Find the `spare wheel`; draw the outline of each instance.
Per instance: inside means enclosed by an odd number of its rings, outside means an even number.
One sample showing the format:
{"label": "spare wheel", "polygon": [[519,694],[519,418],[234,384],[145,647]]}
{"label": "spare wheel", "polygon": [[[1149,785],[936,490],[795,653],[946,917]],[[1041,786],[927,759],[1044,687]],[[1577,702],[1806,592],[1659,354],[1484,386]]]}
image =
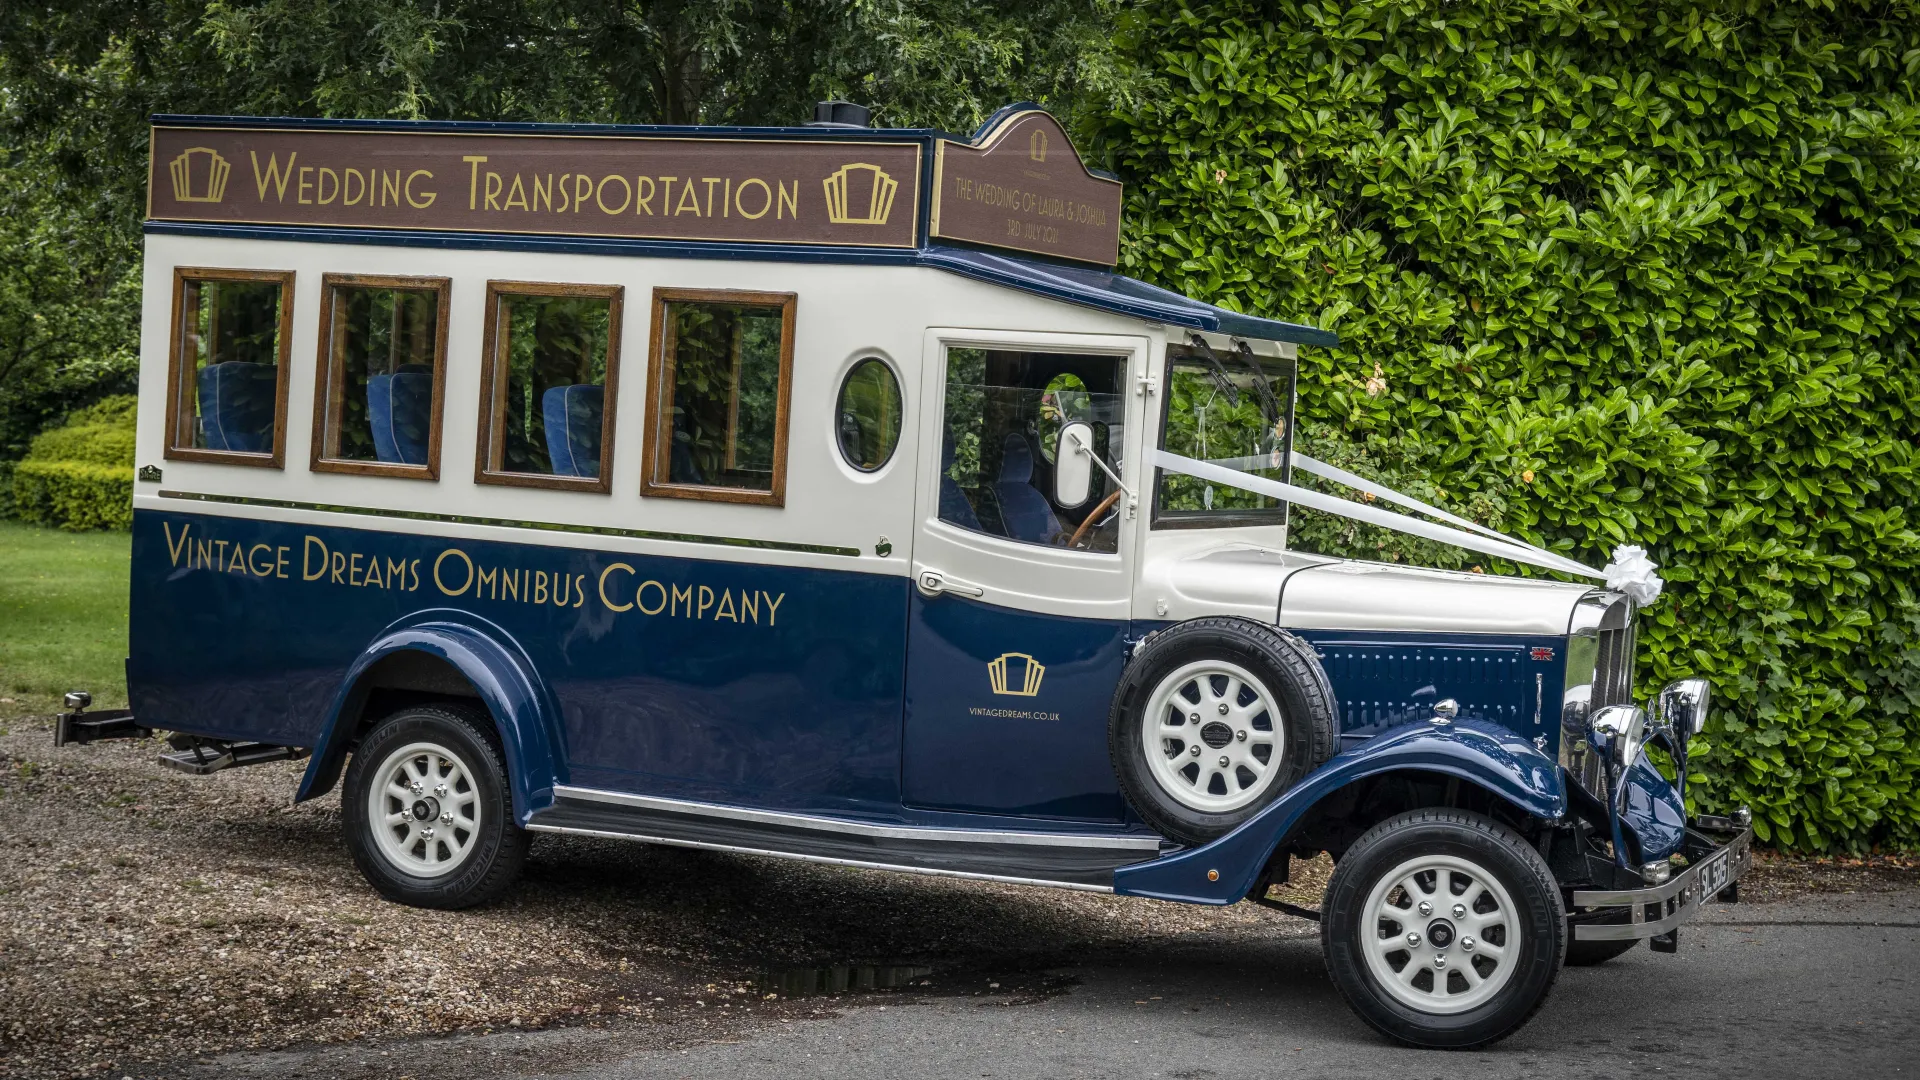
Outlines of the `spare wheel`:
{"label": "spare wheel", "polygon": [[1110,714],[1109,749],[1123,791],[1143,820],[1167,837],[1192,845],[1211,841],[1245,822],[1337,751],[1336,702],[1313,647],[1279,628],[1245,619],[1212,616],[1179,623],[1143,640],[1119,685]]}

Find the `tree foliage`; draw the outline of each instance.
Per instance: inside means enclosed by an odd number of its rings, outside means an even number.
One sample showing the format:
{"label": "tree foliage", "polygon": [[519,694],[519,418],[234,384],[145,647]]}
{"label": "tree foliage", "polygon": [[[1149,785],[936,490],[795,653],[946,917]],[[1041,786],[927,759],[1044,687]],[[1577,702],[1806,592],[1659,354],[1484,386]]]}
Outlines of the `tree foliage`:
{"label": "tree foliage", "polygon": [[1126,269],[1229,307],[1314,321],[1342,333],[1341,350],[1307,350],[1301,391],[1307,417],[1412,462],[1464,506],[1487,494],[1498,525],[1597,565],[1622,540],[1649,545],[1669,582],[1669,596],[1645,614],[1639,691],[1692,670],[1715,679],[1716,706],[1697,791],[1708,806],[1751,804],[1762,836],[1807,849],[1920,844],[1920,658],[1914,517],[1920,301],[1920,7],[1913,3],[1498,0],[1155,4],[1124,17],[1121,49],[1155,74],[1148,93],[1111,111],[1097,135],[1129,186]]}

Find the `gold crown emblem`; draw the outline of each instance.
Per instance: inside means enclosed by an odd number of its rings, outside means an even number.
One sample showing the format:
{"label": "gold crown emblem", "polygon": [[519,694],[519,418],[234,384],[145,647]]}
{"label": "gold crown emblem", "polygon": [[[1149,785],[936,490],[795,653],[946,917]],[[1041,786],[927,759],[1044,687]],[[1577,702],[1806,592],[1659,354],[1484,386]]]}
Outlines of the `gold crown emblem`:
{"label": "gold crown emblem", "polygon": [[[169,163],[173,192],[177,202],[217,203],[222,200],[230,171],[230,164],[213,149],[206,147],[192,147],[183,152]],[[196,155],[204,155],[207,162],[203,168],[204,182],[199,195],[193,194]]]}
{"label": "gold crown emblem", "polygon": [[1032,161],[1044,163],[1047,157],[1049,137],[1047,132],[1043,129],[1036,129],[1031,132],[1029,142],[1029,156]]}
{"label": "gold crown emblem", "polygon": [[[842,167],[823,181],[830,223],[841,224],[884,225],[887,221],[898,185],[885,171],[873,164],[853,163]],[[865,184],[866,206],[863,214],[856,216],[850,209],[850,188],[856,197],[862,193],[857,184]],[[861,178],[854,174],[868,174]]]}
{"label": "gold crown emblem", "polygon": [[[1002,655],[987,665],[993,694],[1000,695],[1033,697],[1037,695],[1046,669],[1029,654],[1011,652]],[[1017,669],[1016,680],[1010,688],[1009,679],[1009,660],[1019,661],[1023,668]]]}

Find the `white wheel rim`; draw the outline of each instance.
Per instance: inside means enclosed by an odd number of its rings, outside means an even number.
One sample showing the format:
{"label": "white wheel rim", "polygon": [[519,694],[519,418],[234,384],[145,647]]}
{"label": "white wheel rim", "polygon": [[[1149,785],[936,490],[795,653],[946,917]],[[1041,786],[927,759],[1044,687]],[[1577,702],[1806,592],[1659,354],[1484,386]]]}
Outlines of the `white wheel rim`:
{"label": "white wheel rim", "polygon": [[367,808],[369,826],[384,857],[396,868],[415,877],[440,877],[458,870],[470,855],[485,817],[476,783],[466,764],[449,749],[423,740],[391,751],[375,770]]}
{"label": "white wheel rim", "polygon": [[1423,856],[1402,863],[1381,877],[1366,900],[1360,945],[1374,982],[1397,1002],[1426,1014],[1458,1014],[1483,1004],[1509,983],[1524,943],[1520,920],[1506,888],[1482,867],[1463,859],[1447,856]]}
{"label": "white wheel rim", "polygon": [[1208,813],[1230,812],[1256,802],[1275,783],[1286,748],[1280,709],[1263,683],[1242,667],[1225,661],[1207,660],[1186,664],[1165,677],[1153,690],[1141,728],[1142,750],[1160,788],[1184,807]]}

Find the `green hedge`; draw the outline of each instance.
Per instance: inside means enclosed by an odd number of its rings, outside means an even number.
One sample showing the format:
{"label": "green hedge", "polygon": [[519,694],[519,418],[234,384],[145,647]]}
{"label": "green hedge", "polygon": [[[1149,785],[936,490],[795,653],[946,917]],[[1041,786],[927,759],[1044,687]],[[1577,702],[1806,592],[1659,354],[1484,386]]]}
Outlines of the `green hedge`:
{"label": "green hedge", "polygon": [[1085,124],[1129,185],[1125,270],[1233,308],[1314,322],[1342,333],[1341,350],[1305,350],[1302,395],[1305,414],[1375,459],[1417,462],[1430,489],[1506,528],[1599,566],[1619,541],[1644,542],[1663,566],[1670,592],[1645,614],[1639,692],[1696,670],[1715,680],[1715,710],[1694,790],[1705,807],[1751,804],[1760,833],[1779,845],[1809,849],[1920,847],[1920,612],[1914,442],[1920,427],[1920,4],[1477,1],[1326,3],[1165,3],[1123,15],[1120,48],[1151,75],[1149,92]]}
{"label": "green hedge", "polygon": [[66,424],[36,436],[25,458],[13,465],[11,480],[12,512],[24,521],[78,531],[97,529],[130,529],[132,520],[135,397],[116,396],[70,415]]}

